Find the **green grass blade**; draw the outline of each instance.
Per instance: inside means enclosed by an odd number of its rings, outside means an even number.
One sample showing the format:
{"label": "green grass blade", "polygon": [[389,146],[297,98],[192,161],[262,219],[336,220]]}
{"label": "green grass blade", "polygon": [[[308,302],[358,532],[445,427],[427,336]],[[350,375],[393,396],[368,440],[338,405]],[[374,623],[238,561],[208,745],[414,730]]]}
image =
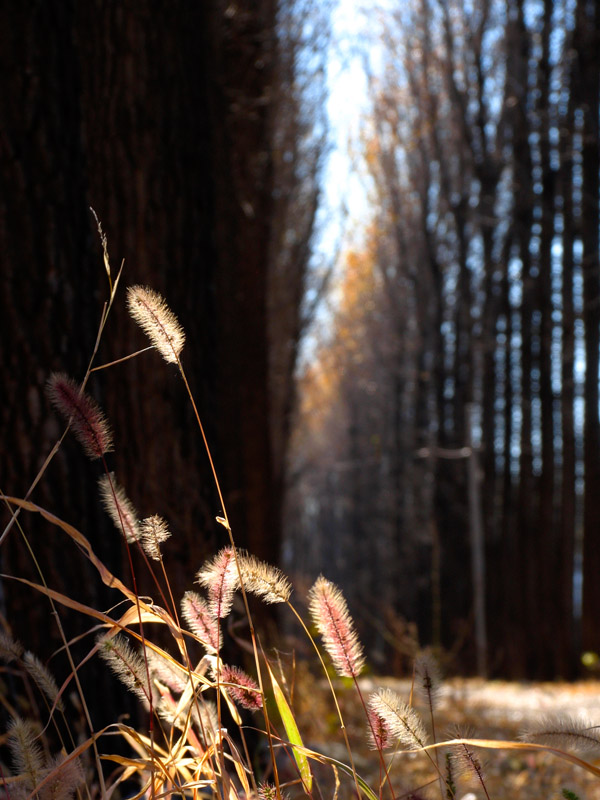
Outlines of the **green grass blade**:
{"label": "green grass blade", "polygon": [[284,693],[278,683],[270,667],[267,664],[273,688],[275,701],[290,744],[292,745],[293,753],[302,780],[306,791],[310,794],[312,787],[312,774],[310,770],[309,762],[304,750],[304,746],[292,711],[285,697]]}

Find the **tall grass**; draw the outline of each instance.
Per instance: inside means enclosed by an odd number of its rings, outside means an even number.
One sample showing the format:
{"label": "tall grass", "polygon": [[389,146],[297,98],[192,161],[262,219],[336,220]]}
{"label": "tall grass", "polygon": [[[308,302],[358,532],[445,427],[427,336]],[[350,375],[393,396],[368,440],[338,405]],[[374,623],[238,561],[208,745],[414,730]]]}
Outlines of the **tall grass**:
{"label": "tall grass", "polygon": [[[457,798],[466,772],[489,799],[479,754],[483,750],[505,749],[549,751],[600,778],[600,769],[570,751],[600,746],[596,727],[575,719],[546,721],[525,741],[499,741],[457,736],[441,741],[436,730],[438,671],[431,659],[419,658],[415,665],[413,690],[407,698],[386,687],[365,693],[361,675],[367,661],[342,592],[324,576],[318,578],[298,608],[292,601],[292,584],[280,570],[237,548],[212,455],[182,362],[186,334],[162,296],[144,286],[129,287],[126,302],[132,318],[142,327],[157,355],[176,366],[194,412],[199,435],[205,447],[223,510],[217,520],[224,530],[224,546],[188,577],[198,585],[175,598],[161,547],[170,535],[166,522],[156,515],[141,520],[122,485],[108,468],[104,455],[117,446],[104,414],[85,389],[90,372],[112,366],[93,363],[116,297],[122,271],[113,279],[103,237],[109,297],[102,311],[96,344],[86,373],[80,383],[62,373],[50,376],[47,395],[67,426],[23,499],[1,494],[11,516],[0,541],[17,534],[36,559],[22,522],[22,513],[39,514],[69,537],[103,582],[122,596],[114,611],[90,608],[51,587],[38,563],[39,582],[21,580],[29,592],[48,598],[71,670],[58,685],[46,666],[7,633],[0,633],[0,657],[8,673],[22,681],[22,692],[37,697],[38,714],[24,720],[4,697],[4,708],[11,721],[3,737],[10,754],[1,765],[0,788],[6,798],[134,797],[237,798],[352,797],[380,798],[423,797]],[[84,454],[101,462],[104,470],[97,495],[123,539],[128,558],[131,589],[100,560],[83,532],[31,501],[31,494],[69,431],[79,438]],[[315,666],[328,690],[336,721],[333,735],[343,745],[344,758],[315,750],[306,745],[289,687],[294,677],[285,673],[275,651],[285,643],[261,640],[254,623],[248,596],[266,604],[279,604],[293,619],[315,654]],[[90,660],[98,670],[107,669],[144,707],[146,724],[134,726],[118,719],[102,730],[95,729],[77,673]],[[60,625],[60,605],[86,614],[97,637],[83,659],[75,664],[68,638]],[[235,652],[227,621],[241,614],[248,624],[252,669],[242,669],[243,647],[237,664],[224,661],[224,652]],[[360,729],[348,730],[339,698],[344,682],[352,685],[363,719]],[[422,756],[429,778],[406,793],[403,766],[408,753]],[[356,770],[357,755],[369,748],[373,755],[379,780],[369,782]],[[140,596],[135,562],[152,577],[159,603]],[[50,753],[48,730],[53,725],[59,737],[60,752]],[[169,645],[152,635],[157,624],[167,631]],[[110,747],[116,735],[126,747],[127,756]],[[419,695],[427,716],[421,717],[413,700]],[[19,620],[7,620],[7,630],[19,628]],[[249,729],[262,746],[248,741]],[[77,719],[84,719],[84,734]]]}

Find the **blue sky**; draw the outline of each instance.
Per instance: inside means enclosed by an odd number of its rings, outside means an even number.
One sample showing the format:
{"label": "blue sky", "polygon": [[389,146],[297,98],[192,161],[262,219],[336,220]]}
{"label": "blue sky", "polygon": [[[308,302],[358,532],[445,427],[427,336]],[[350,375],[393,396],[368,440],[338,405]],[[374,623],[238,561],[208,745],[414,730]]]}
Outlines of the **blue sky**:
{"label": "blue sky", "polygon": [[324,216],[327,220],[319,248],[323,253],[332,252],[342,235],[343,209],[348,211],[348,233],[353,239],[352,232],[359,234],[359,227],[363,227],[368,217],[367,185],[364,174],[360,176],[359,142],[360,126],[368,110],[366,78],[363,69],[359,48],[365,46],[368,36],[372,35],[368,21],[369,15],[362,10],[367,6],[364,0],[340,0],[332,15],[332,42],[328,62],[328,86],[329,90],[328,109],[331,131],[331,150],[324,178]]}

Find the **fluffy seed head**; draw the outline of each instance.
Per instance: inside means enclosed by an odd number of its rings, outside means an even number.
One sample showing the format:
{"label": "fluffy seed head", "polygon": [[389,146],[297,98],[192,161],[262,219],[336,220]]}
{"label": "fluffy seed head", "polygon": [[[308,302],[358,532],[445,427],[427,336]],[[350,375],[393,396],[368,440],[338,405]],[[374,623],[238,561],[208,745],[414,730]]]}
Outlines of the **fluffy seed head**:
{"label": "fluffy seed head", "polygon": [[232,698],[241,706],[248,710],[256,710],[262,708],[263,703],[261,694],[258,686],[254,680],[238,667],[233,666],[223,665],[221,669],[220,678],[222,683],[230,684],[227,689]]}
{"label": "fluffy seed head", "polygon": [[112,449],[112,435],[104,415],[94,400],[86,394],[81,391],[77,383],[63,373],[53,373],[50,378],[47,385],[47,394],[52,404],[67,421],[89,457],[93,459],[101,457]]}
{"label": "fluffy seed head", "polygon": [[40,690],[53,705],[56,701],[57,709],[62,710],[63,708],[62,702],[59,696],[57,684],[52,674],[47,668],[32,652],[28,651],[24,656],[23,662],[26,670]]}
{"label": "fluffy seed head", "polygon": [[339,676],[356,678],[364,666],[364,658],[361,645],[342,593],[337,586],[326,579],[321,575],[309,591],[309,609],[313,622],[322,636],[325,647]]}
{"label": "fluffy seed head", "polygon": [[34,788],[43,776],[44,766],[44,757],[39,741],[39,728],[31,721],[16,717],[11,720],[8,730],[8,744],[11,752],[14,770],[24,778],[29,790]]}
{"label": "fluffy seed head", "polygon": [[197,575],[197,582],[208,589],[210,609],[213,616],[217,618],[225,618],[229,613],[232,606],[234,593],[239,586],[239,578],[233,548],[228,546],[222,549],[214,558],[207,561]]}
{"label": "fluffy seed head", "polygon": [[415,685],[417,692],[427,706],[433,711],[438,698],[441,686],[440,671],[438,663],[431,654],[426,652],[419,655],[415,661]]}
{"label": "fluffy seed head", "polygon": [[569,714],[564,714],[557,718],[549,716],[542,717],[539,721],[519,737],[525,741],[543,744],[560,749],[573,750],[582,753],[600,751],[600,725],[595,725],[588,719]]}
{"label": "fluffy seed head", "polygon": [[104,507],[117,529],[123,533],[128,543],[140,540],[142,534],[135,509],[124,490],[117,482],[113,472],[108,475],[103,475],[99,481],[100,492]]}
{"label": "fluffy seed head", "polygon": [[147,555],[154,560],[160,561],[161,556],[160,545],[169,538],[171,534],[168,528],[166,521],[159,516],[155,515],[143,520],[140,525],[141,543],[144,550]]}
{"label": "fluffy seed head", "polygon": [[395,692],[389,689],[381,689],[377,692],[372,694],[369,699],[369,708],[380,716],[389,727],[391,734],[402,744],[411,749],[419,749],[427,744],[427,735],[422,720],[416,711],[401,700]]}
{"label": "fluffy seed head", "polygon": [[190,629],[203,643],[208,650],[216,653],[222,646],[222,635],[217,619],[213,616],[205,599],[196,592],[190,590],[185,592],[181,602],[182,614]]}
{"label": "fluffy seed head", "polygon": [[146,655],[148,666],[152,679],[156,678],[175,693],[181,694],[186,687],[188,680],[187,675],[181,670],[173,666],[173,664],[164,657],[150,648],[147,648]]}
{"label": "fluffy seed head", "polygon": [[0,630],[0,659],[9,664],[12,660],[20,658],[23,653],[23,646],[19,641],[14,639],[2,630]]}
{"label": "fluffy seed head", "polygon": [[185,334],[179,322],[160,294],[147,287],[138,285],[127,288],[127,304],[130,315],[142,328],[153,344],[167,362],[176,363],[185,341]]}
{"label": "fluffy seed head", "polygon": [[284,574],[277,568],[261,561],[252,555],[242,554],[238,560],[243,583],[246,591],[259,597],[267,604],[282,603],[288,601],[292,590],[290,582]]}
{"label": "fluffy seed head", "polygon": [[203,742],[206,744],[213,744],[216,740],[218,731],[220,729],[216,704],[210,701],[204,699],[203,694],[199,698],[199,702],[192,705],[192,717]]}
{"label": "fluffy seed head", "polygon": [[189,703],[187,708],[180,708],[169,692],[165,694],[161,693],[155,704],[155,710],[161,719],[168,723],[168,725],[183,731],[188,724]]}
{"label": "fluffy seed head", "polygon": [[[452,767],[456,776],[460,775],[477,782],[484,788],[484,792],[487,797],[487,791],[485,791],[485,779],[482,764],[475,750],[463,743],[452,746],[450,750],[450,760],[447,765]],[[471,730],[461,729],[455,725],[449,736],[454,739],[473,739],[473,734]]]}
{"label": "fluffy seed head", "polygon": [[143,703],[148,708],[152,698],[145,663],[143,657],[132,649],[125,637],[121,635],[117,635],[111,638],[104,639],[101,643],[99,653],[123,684],[135,694]]}
{"label": "fluffy seed head", "polygon": [[79,759],[60,754],[47,763],[45,782],[37,794],[38,800],[67,800],[72,797],[77,789],[85,780],[85,774]]}

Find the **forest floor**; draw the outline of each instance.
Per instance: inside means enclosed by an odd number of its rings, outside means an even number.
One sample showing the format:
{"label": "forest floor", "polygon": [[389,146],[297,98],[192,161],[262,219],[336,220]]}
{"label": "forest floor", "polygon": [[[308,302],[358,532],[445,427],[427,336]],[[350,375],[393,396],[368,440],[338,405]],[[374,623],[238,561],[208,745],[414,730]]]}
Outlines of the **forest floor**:
{"label": "forest floor", "polygon": [[[463,736],[501,740],[517,740],[520,734],[545,717],[583,716],[600,725],[600,681],[573,683],[520,683],[466,679],[453,679],[442,683],[435,715],[437,740],[454,738],[457,728]],[[550,753],[519,750],[479,750],[487,795],[474,775],[463,774],[457,781],[456,800],[505,800],[517,798],[536,800],[552,800],[571,796],[584,800],[600,800],[600,778]],[[315,707],[316,696],[321,694],[313,684],[299,721],[301,731],[310,731],[305,739],[307,745],[345,763],[349,760],[340,736],[334,734],[336,718],[332,710],[324,711],[329,702],[326,685],[322,687],[322,712]],[[352,687],[340,689],[339,698],[352,745],[357,772],[374,788],[379,784],[378,760],[375,753],[368,749],[363,712]],[[441,798],[439,784],[431,782],[434,775],[428,758],[422,754],[400,754],[393,762],[392,777],[396,798]],[[393,688],[407,702],[410,696],[411,682],[388,679],[361,679],[361,689],[366,697],[381,686]],[[581,756],[600,767],[600,754]],[[340,791],[339,798],[344,800],[346,792]],[[417,789],[429,783],[428,789]],[[564,789],[574,795],[563,794]]]}

